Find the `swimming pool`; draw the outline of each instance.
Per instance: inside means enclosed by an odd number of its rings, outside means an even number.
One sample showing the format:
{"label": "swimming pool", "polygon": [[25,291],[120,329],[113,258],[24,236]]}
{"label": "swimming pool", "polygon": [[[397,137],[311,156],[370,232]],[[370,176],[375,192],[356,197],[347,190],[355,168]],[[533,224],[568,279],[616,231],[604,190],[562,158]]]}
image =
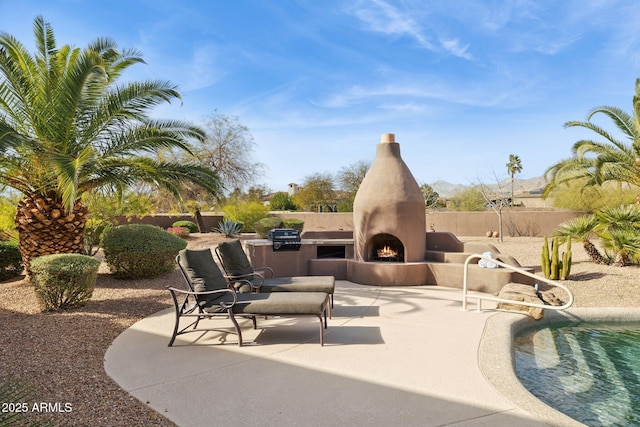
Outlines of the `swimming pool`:
{"label": "swimming pool", "polygon": [[518,379],[531,393],[546,404],[575,419],[590,426],[640,426],[640,322],[598,322],[576,323],[561,322],[545,324],[520,331],[514,339],[515,368]]}

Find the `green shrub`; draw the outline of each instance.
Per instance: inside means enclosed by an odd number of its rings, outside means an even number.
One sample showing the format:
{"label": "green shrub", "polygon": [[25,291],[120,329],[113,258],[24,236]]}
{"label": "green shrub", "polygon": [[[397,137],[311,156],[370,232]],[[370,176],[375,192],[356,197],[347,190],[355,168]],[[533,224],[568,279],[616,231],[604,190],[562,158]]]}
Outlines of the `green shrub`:
{"label": "green shrub", "polygon": [[299,219],[295,218],[288,218],[283,220],[283,224],[284,228],[289,228],[297,230],[300,233],[302,233],[304,225],[304,220]]}
{"label": "green shrub", "polygon": [[0,281],[15,277],[22,273],[23,269],[22,258],[17,243],[8,241],[0,241]]}
{"label": "green shrub", "polygon": [[237,203],[228,204],[223,207],[224,217],[237,223],[243,223],[245,226],[243,231],[250,232],[258,231],[253,228],[253,224],[257,221],[263,218],[269,217],[269,207],[262,204],[262,203],[255,201],[242,201]]}
{"label": "green shrub", "polygon": [[282,219],[277,217],[269,217],[261,219],[253,224],[255,230],[259,237],[263,238],[267,238],[268,234],[271,229],[278,228],[282,228],[283,224]]}
{"label": "green shrub", "polygon": [[90,299],[94,290],[100,263],[97,259],[88,256],[77,254],[56,254],[37,257],[31,261],[31,281],[34,286],[36,294],[46,311],[70,308],[80,306]]}
{"label": "green shrub", "polygon": [[225,235],[227,237],[233,237],[242,232],[244,224],[239,223],[235,222],[231,220],[226,220],[219,222],[218,227],[214,227],[211,231]]}
{"label": "green shrub", "polygon": [[185,220],[180,220],[182,221],[177,221],[172,224],[172,227],[183,227],[188,229],[190,233],[197,233],[198,231],[198,226],[193,222]]}
{"label": "green shrub", "polygon": [[115,227],[105,233],[102,243],[106,261],[117,278],[128,279],[153,278],[171,272],[175,267],[175,258],[179,251],[187,247],[186,241],[170,233],[159,227],[145,224],[130,224]]}

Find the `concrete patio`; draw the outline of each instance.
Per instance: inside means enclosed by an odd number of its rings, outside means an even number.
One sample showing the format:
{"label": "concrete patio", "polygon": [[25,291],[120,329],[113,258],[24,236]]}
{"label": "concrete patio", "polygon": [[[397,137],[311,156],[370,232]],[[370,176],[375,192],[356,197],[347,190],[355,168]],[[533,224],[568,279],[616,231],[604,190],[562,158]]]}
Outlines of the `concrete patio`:
{"label": "concrete patio", "polygon": [[[317,318],[278,318],[258,320],[258,330],[252,330],[250,321],[242,320],[245,347],[237,347],[236,335],[211,332],[204,335],[197,333],[179,336],[174,347],[167,347],[174,321],[173,309],[164,310],[135,324],[116,339],[105,355],[105,371],[125,390],[180,426],[281,425],[320,426],[515,426],[566,425],[572,424],[543,405],[533,405],[525,410],[513,403],[530,399],[513,374],[510,360],[509,333],[483,338],[487,321],[491,316],[502,316],[502,321],[522,318],[521,314],[499,313],[489,310],[481,313],[461,311],[461,290],[437,286],[403,287],[374,287],[337,280],[333,316],[325,333],[325,346],[320,346]],[[503,371],[507,373],[498,390],[487,380],[487,369],[481,369],[481,359],[492,375]],[[212,320],[226,326],[227,320]]]}

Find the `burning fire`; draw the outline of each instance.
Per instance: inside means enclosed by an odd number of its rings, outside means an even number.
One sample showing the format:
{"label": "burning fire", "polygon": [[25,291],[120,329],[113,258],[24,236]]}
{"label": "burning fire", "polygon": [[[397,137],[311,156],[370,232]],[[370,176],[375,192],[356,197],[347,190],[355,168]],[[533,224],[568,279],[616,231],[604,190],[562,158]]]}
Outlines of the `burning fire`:
{"label": "burning fire", "polygon": [[382,249],[378,249],[377,252],[378,258],[390,258],[395,257],[399,254],[398,253],[397,251],[388,246],[384,246]]}

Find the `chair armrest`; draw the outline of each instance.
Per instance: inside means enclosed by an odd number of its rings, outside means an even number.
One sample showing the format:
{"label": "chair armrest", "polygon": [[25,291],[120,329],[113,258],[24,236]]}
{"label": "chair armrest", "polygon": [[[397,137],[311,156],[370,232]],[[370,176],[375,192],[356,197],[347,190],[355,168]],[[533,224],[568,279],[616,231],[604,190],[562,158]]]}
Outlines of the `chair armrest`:
{"label": "chair armrest", "polygon": [[[237,275],[223,275],[229,282],[246,282],[246,284],[250,285],[252,290],[259,289],[264,283],[264,276],[258,273],[249,273],[251,274]],[[258,279],[259,283],[257,284],[253,283],[250,279]]]}
{"label": "chair armrest", "polygon": [[226,309],[231,307],[236,304],[237,300],[236,292],[232,289],[224,289],[209,291],[202,291],[200,292],[190,291],[173,287],[166,287],[170,292],[175,295],[177,293],[187,296],[191,295],[196,296],[201,296],[217,294],[226,293],[230,293],[234,300],[230,302],[220,301],[220,306]]}
{"label": "chair armrest", "polygon": [[257,267],[259,268],[254,268],[254,272],[263,272],[268,273],[268,275],[266,274],[258,273],[265,276],[268,276],[268,278],[273,278],[273,269],[269,267]]}

